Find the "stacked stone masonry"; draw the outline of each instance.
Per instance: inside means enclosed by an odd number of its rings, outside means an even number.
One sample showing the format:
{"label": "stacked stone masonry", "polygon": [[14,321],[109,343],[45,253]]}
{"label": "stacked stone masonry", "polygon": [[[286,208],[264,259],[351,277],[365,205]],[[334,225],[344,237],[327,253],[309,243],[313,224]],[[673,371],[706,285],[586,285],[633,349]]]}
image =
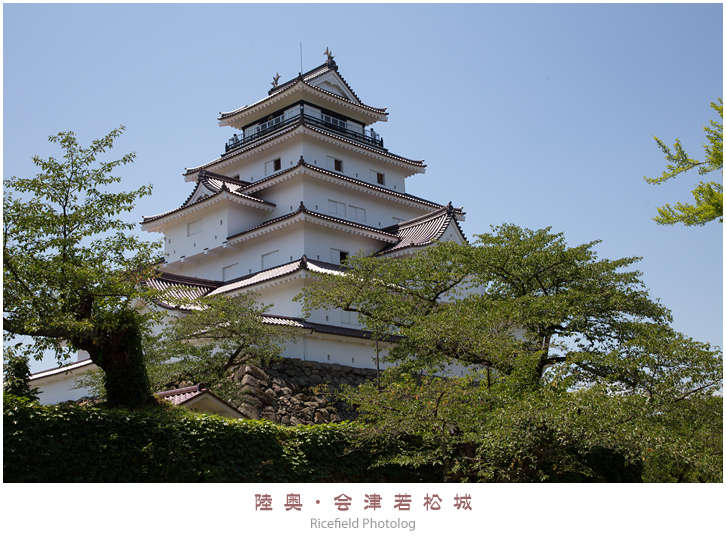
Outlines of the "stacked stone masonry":
{"label": "stacked stone masonry", "polygon": [[356,386],[368,381],[376,381],[376,370],[350,367],[334,363],[330,364],[298,359],[285,359],[278,363],[274,363],[264,369],[253,365],[242,366],[231,377],[240,384],[240,396],[243,403],[237,409],[249,419],[264,419],[285,425],[316,424],[335,422],[351,418],[352,414],[343,403],[335,399],[331,391],[343,385]]}

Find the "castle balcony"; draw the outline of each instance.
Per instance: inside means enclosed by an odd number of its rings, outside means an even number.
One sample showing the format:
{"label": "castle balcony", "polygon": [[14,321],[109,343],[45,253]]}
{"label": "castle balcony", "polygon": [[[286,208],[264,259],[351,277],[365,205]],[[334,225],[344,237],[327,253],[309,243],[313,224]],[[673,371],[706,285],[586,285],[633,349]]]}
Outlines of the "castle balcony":
{"label": "castle balcony", "polygon": [[241,135],[235,134],[225,146],[225,153],[245,146],[263,137],[296,123],[318,127],[358,142],[366,144],[387,151],[383,145],[383,139],[373,130],[363,129],[360,125],[330,116],[312,107],[306,107],[302,105],[298,105],[267,121],[246,129]]}

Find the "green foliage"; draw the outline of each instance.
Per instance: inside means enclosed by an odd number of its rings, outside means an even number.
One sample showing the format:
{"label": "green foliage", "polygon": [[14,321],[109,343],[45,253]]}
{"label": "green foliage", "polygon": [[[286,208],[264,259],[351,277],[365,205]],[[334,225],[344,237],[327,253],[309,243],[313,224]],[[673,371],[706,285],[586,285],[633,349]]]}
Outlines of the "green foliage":
{"label": "green foliage", "polygon": [[[599,259],[593,249],[595,242],[569,248],[562,235],[504,225],[476,238],[475,245],[438,244],[408,259],[351,258],[346,276],[326,275],[303,293],[306,310],[331,307],[359,310],[361,322],[373,330],[395,336],[386,360],[397,364],[387,370],[382,392],[371,385],[346,391],[345,398],[358,409],[373,438],[386,441],[380,461],[418,466],[441,466],[444,480],[523,481],[610,477],[602,464],[614,459],[622,465],[622,478],[693,478],[717,480],[723,475],[718,457],[721,426],[713,412],[713,394],[722,388],[722,355],[719,349],[692,340],[670,329],[670,311],[649,296],[638,272],[629,268],[639,258]],[[468,367],[470,375],[461,379],[433,376],[454,363]],[[683,429],[687,411],[699,415],[692,421],[699,431],[698,445]]]}
{"label": "green foliage", "polygon": [[356,427],[349,424],[285,427],[267,421],[231,420],[209,415],[194,414],[177,407],[156,407],[132,409],[67,406],[42,406],[4,394],[3,417],[3,470],[5,482],[291,482],[354,481],[430,481],[432,477],[393,466],[373,469],[370,454],[365,448],[353,449],[350,442]]}
{"label": "green foliage", "polygon": [[18,344],[14,346],[5,346],[3,353],[4,358],[3,375],[3,392],[14,396],[27,398],[31,400],[37,400],[39,391],[35,388],[31,388],[29,382],[30,372],[27,359],[22,350],[22,346]]}
{"label": "green foliage", "polygon": [[279,358],[282,351],[282,341],[296,338],[291,329],[286,329],[263,323],[263,315],[271,306],[258,304],[256,295],[247,293],[234,296],[217,295],[201,298],[187,305],[185,310],[179,317],[171,319],[156,340],[150,340],[147,349],[149,369],[155,388],[160,389],[169,383],[188,380],[207,383],[219,396],[239,406],[238,389],[229,378],[229,370],[248,363],[263,365]]}
{"label": "green foliage", "polygon": [[[680,174],[696,168],[701,176],[723,168],[723,124],[712,119],[709,126],[704,126],[707,142],[703,144],[705,155],[702,161],[690,158],[677,138],[672,150],[658,138],[654,138],[669,164],[661,176],[657,178],[643,177],[648,182],[654,184],[660,184]],[[723,187],[722,183],[712,181],[708,182],[699,182],[692,192],[694,197],[694,204],[677,202],[673,207],[668,204],[658,209],[658,216],[654,218],[657,223],[667,225],[679,223],[690,226],[697,225],[701,226],[718,218],[721,223],[723,219]],[[718,103],[711,103],[711,108],[718,112],[719,116],[723,119],[723,103],[720,97]]]}
{"label": "green foliage", "polygon": [[[128,406],[150,403],[151,383],[146,369],[142,345],[142,318],[136,310],[126,309],[119,312],[105,319],[103,333],[99,338],[102,344],[95,359],[98,365],[105,369],[102,378],[105,391],[105,397],[110,404],[124,404]],[[105,357],[112,356],[111,360]]]}
{"label": "green foliage", "polygon": [[[130,192],[109,192],[106,187],[122,180],[111,174],[117,167],[132,162],[134,153],[112,161],[96,163],[99,155],[112,149],[114,140],[124,131],[123,126],[91,144],[87,150],[81,147],[72,132],[61,133],[48,139],[59,144],[64,153],[63,160],[32,158],[41,171],[33,179],[12,178],[5,180],[3,208],[4,218],[3,259],[4,328],[6,340],[21,336],[34,337],[29,353],[38,358],[50,350],[62,361],[78,350],[86,350],[97,365],[108,374],[129,369],[130,363],[142,361],[141,352],[129,349],[138,345],[138,339],[125,339],[129,335],[139,332],[148,316],[134,314],[133,302],[149,293],[138,287],[152,270],[151,263],[157,259],[158,244],[141,241],[130,232],[136,225],[121,220],[120,215],[134,209],[137,199],[152,193],[149,185]],[[139,384],[124,395],[114,394],[111,401],[120,405],[139,405],[152,401],[147,382],[143,380],[143,363],[131,369],[142,378],[126,377],[126,384]]]}
{"label": "green foliage", "polygon": [[515,371],[534,380],[540,380],[546,365],[565,361],[564,350],[573,346],[585,351],[607,351],[631,331],[634,321],[669,322],[670,315],[667,309],[649,298],[638,272],[627,269],[639,258],[633,257],[615,260],[599,259],[593,249],[595,242],[568,248],[562,234],[554,234],[548,229],[533,231],[503,224],[490,234],[477,235],[475,245],[460,245],[449,242],[439,243],[416,256],[405,259],[387,259],[357,256],[351,258],[345,276],[327,275],[305,290],[302,298],[305,311],[328,307],[357,310],[363,326],[400,339],[388,359],[406,368],[435,370],[451,364],[493,366],[498,372],[512,375]]}

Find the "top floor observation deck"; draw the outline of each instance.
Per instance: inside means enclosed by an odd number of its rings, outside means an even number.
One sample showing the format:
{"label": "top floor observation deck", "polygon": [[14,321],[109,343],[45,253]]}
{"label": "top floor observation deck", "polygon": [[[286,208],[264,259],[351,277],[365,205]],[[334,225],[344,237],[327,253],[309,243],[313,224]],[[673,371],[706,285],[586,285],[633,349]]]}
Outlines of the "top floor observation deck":
{"label": "top floor observation deck", "polygon": [[245,128],[241,134],[235,134],[225,145],[225,153],[241,148],[263,137],[296,123],[318,127],[361,143],[386,151],[383,145],[383,139],[373,129],[367,130],[360,124],[350,120],[334,117],[310,105],[301,103],[272,116],[266,121]]}

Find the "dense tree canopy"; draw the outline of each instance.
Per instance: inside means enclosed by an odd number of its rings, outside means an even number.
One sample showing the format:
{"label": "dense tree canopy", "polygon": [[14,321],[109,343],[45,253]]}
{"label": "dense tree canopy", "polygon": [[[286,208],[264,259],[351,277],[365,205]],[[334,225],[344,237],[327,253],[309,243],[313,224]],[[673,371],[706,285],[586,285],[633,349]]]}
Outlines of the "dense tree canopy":
{"label": "dense tree canopy", "polygon": [[[474,245],[440,243],[409,259],[351,258],[345,276],[325,276],[303,293],[306,309],[333,307],[358,310],[361,322],[370,329],[396,337],[386,360],[396,364],[386,372],[387,385],[381,393],[371,386],[348,391],[345,396],[362,411],[371,436],[390,435],[390,446],[384,449],[389,459],[416,464],[443,463],[449,480],[521,481],[575,475],[600,477],[608,471],[601,466],[603,457],[628,464],[626,476],[658,458],[660,465],[635,474],[652,480],[717,479],[721,476],[721,398],[712,396],[722,386],[722,351],[684,337],[670,328],[670,311],[649,296],[638,272],[629,268],[638,258],[600,259],[593,250],[595,242],[569,248],[562,235],[504,225],[476,238]],[[468,367],[467,377],[438,378],[452,363]],[[695,412],[692,437],[685,434],[683,419]],[[427,451],[404,441],[422,442]]]}
{"label": "dense tree canopy", "polygon": [[[704,126],[707,142],[703,144],[705,155],[701,161],[690,157],[682,147],[680,140],[676,139],[672,150],[658,138],[654,138],[669,164],[661,176],[656,178],[645,177],[646,181],[653,184],[659,184],[695,168],[701,176],[723,168],[723,124],[712,119],[709,126]],[[722,182],[710,181],[708,182],[699,182],[692,192],[694,197],[694,203],[685,203],[679,202],[672,206],[668,204],[658,209],[658,216],[654,218],[657,223],[667,225],[682,223],[686,225],[703,225],[716,219],[723,222],[723,187]],[[723,120],[723,106],[722,99],[718,98],[718,103],[711,103],[711,106]]]}
{"label": "dense tree canopy", "polygon": [[139,240],[131,231],[135,225],[122,220],[121,215],[133,209],[137,199],[151,193],[151,185],[131,191],[111,192],[106,187],[121,181],[113,172],[118,166],[130,163],[135,156],[132,152],[112,161],[96,163],[99,155],[111,150],[114,141],[124,131],[122,127],[91,143],[90,148],[82,148],[71,131],[48,137],[64,151],[63,160],[32,158],[41,171],[32,179],[12,178],[5,180],[3,208],[4,219],[3,260],[4,328],[6,340],[26,335],[34,338],[27,352],[38,357],[50,350],[60,359],[67,358],[72,351],[85,350],[103,371],[109,402],[118,405],[138,405],[153,401],[144,364],[141,343],[145,319],[133,306],[134,302],[146,293],[139,286],[152,270],[151,264],[158,257],[156,244]]}

